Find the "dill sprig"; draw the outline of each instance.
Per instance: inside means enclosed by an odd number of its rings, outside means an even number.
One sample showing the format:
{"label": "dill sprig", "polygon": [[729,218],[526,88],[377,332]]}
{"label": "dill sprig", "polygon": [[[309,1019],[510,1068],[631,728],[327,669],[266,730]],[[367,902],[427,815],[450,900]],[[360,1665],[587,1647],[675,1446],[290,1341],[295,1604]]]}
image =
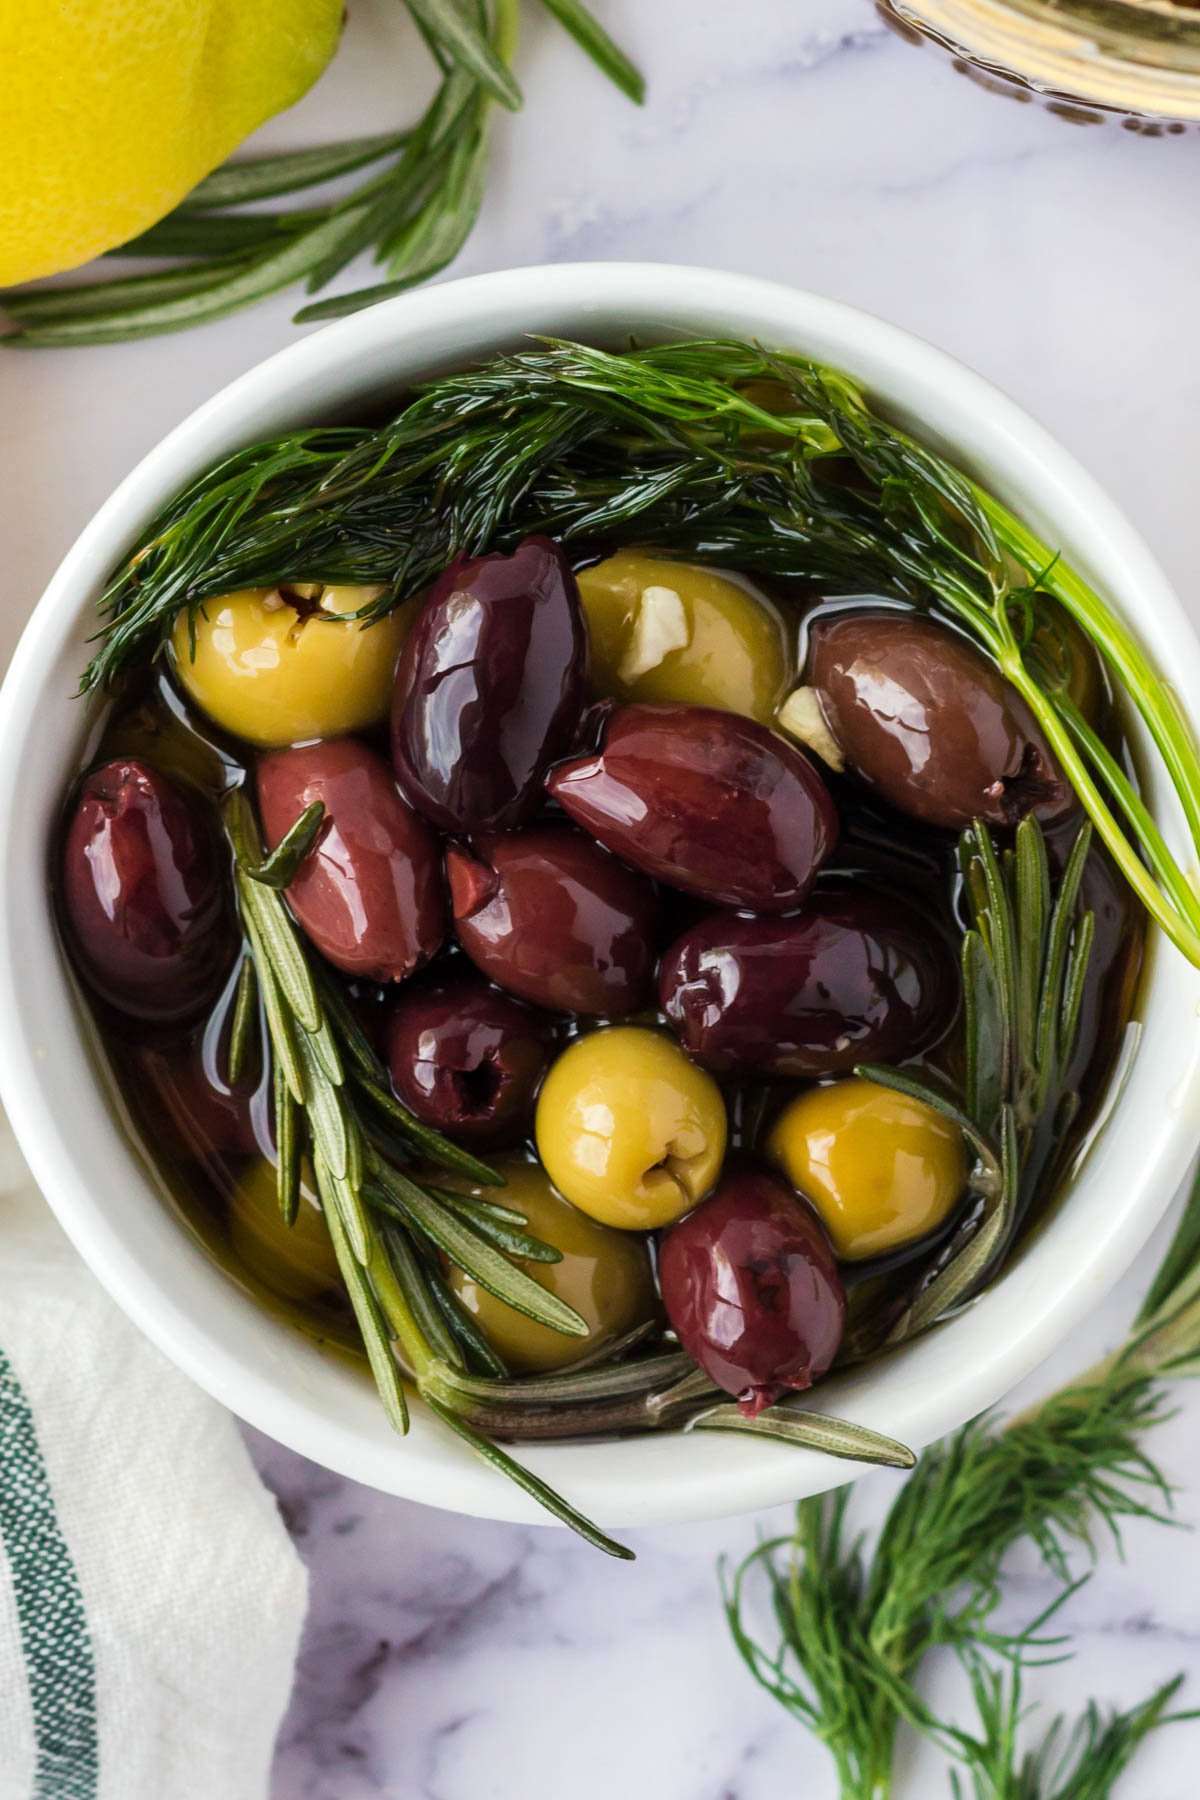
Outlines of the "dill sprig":
{"label": "dill sprig", "polygon": [[[997,1676],[989,1655],[1017,1667],[1029,1652],[1030,1632],[1005,1633],[994,1623],[1005,1556],[1022,1539],[1033,1543],[1051,1573],[1070,1591],[1072,1553],[1095,1557],[1103,1536],[1118,1541],[1126,1519],[1167,1519],[1171,1489],[1140,1440],[1170,1412],[1165,1378],[1200,1371],[1200,1184],[1197,1177],[1173,1243],[1125,1345],[1085,1374],[1010,1421],[976,1420],[924,1454],[871,1539],[850,1533],[846,1492],[801,1501],[793,1534],[761,1545],[725,1583],[726,1613],[738,1648],[755,1678],[826,1744],[836,1764],[842,1800],[889,1800],[900,1725],[923,1731],[967,1765],[981,1800],[1103,1800],[1145,1733],[1163,1718],[1173,1685],[1129,1713],[1105,1717],[1093,1707],[1078,1728],[1090,1758],[1054,1758],[1061,1734],[1025,1763],[1015,1761],[1013,1708],[1019,1709],[1019,1680]],[[975,1740],[934,1715],[915,1686],[926,1657],[939,1646],[955,1650],[968,1667],[983,1729]],[[756,1573],[766,1577],[778,1639],[769,1652],[751,1634],[746,1616],[749,1582]]]}
{"label": "dill sprig", "polygon": [[[108,253],[112,258],[169,259],[177,265],[154,272],[61,286],[41,284],[0,292],[0,306],[16,328],[0,342],[27,348],[105,344],[158,335],[219,318],[302,281],[310,293],[321,289],[362,252],[371,251],[386,273],[381,283],[302,308],[296,322],[340,316],[430,279],[457,257],[476,223],[488,174],[493,107],[519,110],[523,97],[511,70],[518,34],[519,0],[403,0],[439,72],[435,95],[414,127],[315,149],[236,159],[207,177],[168,215],[137,238]],[[580,0],[542,0],[543,5],[609,79],[637,104],[645,94],[640,74]],[[362,170],[371,170],[360,183],[336,199],[271,210],[242,210],[265,199],[294,195]]]}
{"label": "dill sprig", "polygon": [[1056,605],[1073,617],[1141,718],[1175,788],[1195,847],[1200,850],[1200,750],[1143,650],[1113,610],[994,497],[885,419],[844,375],[804,359],[742,343],[689,341],[612,354],[576,344],[552,343],[423,385],[392,421],[376,429],[318,428],[279,437],[234,453],[189,485],[158,517],[102,595],[103,637],[84,686],[108,685],[129,665],[161,653],[178,612],[226,590],[290,580],[380,584],[382,592],[361,616],[373,618],[414,596],[457,553],[509,547],[530,531],[547,532],[586,555],[631,538],[674,554],[813,585],[826,593],[877,593],[940,609],[965,628],[1028,702],[1099,837],[1145,907],[1185,955],[1200,966],[1200,895],[1126,775],[1069,699],[1067,674],[1037,641]]}
{"label": "dill sprig", "polygon": [[952,1745],[964,1768],[950,1770],[951,1800],[1110,1800],[1116,1780],[1126,1771],[1145,1739],[1164,1726],[1196,1718],[1196,1713],[1171,1711],[1171,1705],[1184,1681],[1177,1676],[1129,1708],[1104,1708],[1092,1700],[1072,1725],[1061,1715],[1055,1717],[1032,1748],[1023,1747],[1023,1729],[1033,1709],[1025,1704],[1023,1694],[1023,1659],[1018,1655],[995,1663],[973,1650],[964,1658],[979,1725],[978,1735],[955,1728]]}

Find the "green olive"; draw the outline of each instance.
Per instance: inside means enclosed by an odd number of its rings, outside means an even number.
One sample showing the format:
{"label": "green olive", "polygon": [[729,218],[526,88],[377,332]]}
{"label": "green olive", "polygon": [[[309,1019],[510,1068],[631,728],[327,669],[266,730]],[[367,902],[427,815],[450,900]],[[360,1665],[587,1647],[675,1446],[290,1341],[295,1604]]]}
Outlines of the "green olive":
{"label": "green olive", "polygon": [[651,702],[682,702],[720,707],[771,723],[791,673],[787,634],[781,616],[762,595],[728,577],[703,568],[625,550],[580,573],[578,581],[588,627],[592,696]]}
{"label": "green olive", "polygon": [[716,1182],[724,1155],[727,1131],[725,1107],[717,1084],[662,1032],[637,1027],[606,1027],[575,1040],[553,1065],[542,1086],[536,1114],[536,1145],[550,1179],[573,1204],[604,1224],[628,1230],[650,1231],[672,1223],[691,1210]]}
{"label": "green olive", "polygon": [[337,1262],[321,1208],[308,1182],[303,1182],[297,1218],[290,1227],[283,1221],[277,1196],[275,1166],[263,1157],[251,1162],[230,1197],[228,1214],[230,1242],[238,1258],[255,1277],[275,1293],[289,1300],[308,1301],[341,1286]]}
{"label": "green olive", "polygon": [[205,601],[190,622],[186,608],[178,617],[172,639],[175,674],[188,697],[218,725],[238,738],[261,747],[278,747],[352,732],[380,723],[387,716],[396,664],[414,614],[411,607],[400,607],[371,625],[329,615],[356,611],[380,593],[380,588],[326,587],[311,584],[303,589],[246,589]]}
{"label": "green olive", "polygon": [[857,1076],[809,1089],[787,1105],[770,1132],[766,1150],[796,1188],[810,1200],[823,1219],[839,1257],[848,1260],[869,1258],[916,1240],[942,1224],[963,1192],[968,1172],[963,1133],[926,1103]]}
{"label": "green olive", "polygon": [[648,1245],[644,1238],[607,1228],[569,1204],[554,1189],[541,1166],[516,1154],[494,1158],[493,1165],[506,1179],[506,1189],[474,1187],[464,1180],[439,1175],[439,1181],[478,1198],[496,1200],[524,1215],[529,1233],[563,1252],[559,1263],[529,1262],[522,1264],[542,1286],[571,1306],[588,1323],[587,1340],[567,1336],[535,1322],[505,1304],[457,1268],[449,1270],[450,1285],[510,1370],[518,1375],[547,1372],[564,1366],[656,1316],[658,1305]]}

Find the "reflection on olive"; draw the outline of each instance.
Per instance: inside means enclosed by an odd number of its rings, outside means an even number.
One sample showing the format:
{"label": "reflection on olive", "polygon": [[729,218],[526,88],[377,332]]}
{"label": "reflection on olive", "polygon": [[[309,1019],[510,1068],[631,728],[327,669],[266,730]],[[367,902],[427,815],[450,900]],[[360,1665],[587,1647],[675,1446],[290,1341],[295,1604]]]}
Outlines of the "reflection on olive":
{"label": "reflection on olive", "polygon": [[653,1230],[678,1220],[704,1197],[717,1178],[724,1155],[727,1127],[724,1103],[717,1085],[663,1033],[638,1027],[608,1027],[575,1040],[552,1067],[540,1092],[536,1118],[537,1148],[549,1176],[570,1201],[605,1224],[633,1230]]}
{"label": "reflection on olive", "polygon": [[653,1001],[659,904],[652,884],[580,832],[557,823],[516,832],[475,837],[471,853],[455,845],[447,849],[446,868],[457,934],[464,951],[493,981],[524,999],[550,1010],[615,1017],[642,1009]]}
{"label": "reflection on olive", "polygon": [[404,800],[385,761],[362,741],[348,736],[278,751],[263,757],[258,764],[257,791],[267,843],[273,850],[310,805],[320,802],[326,811],[317,839],[287,889],[288,904],[304,931],[322,954],[343,972],[384,983],[401,981],[435,955],[444,938],[446,919],[438,844],[425,822]]}
{"label": "reflection on olive", "polygon": [[457,558],[435,581],[421,605],[417,623],[397,669],[392,708],[392,754],[398,782],[412,805],[438,829],[459,834],[511,829],[531,821],[541,807],[545,772],[571,745],[585,693],[587,641],[575,580],[561,547],[544,537],[527,537],[513,553]]}
{"label": "reflection on olive", "polygon": [[127,1015],[147,1021],[176,1022],[194,1017],[216,998],[229,974],[236,944],[231,898],[212,820],[195,791],[135,759],[117,759],[90,772],[79,786],[63,843],[60,869],[67,941],[80,974],[94,991]]}
{"label": "reflection on olive", "polygon": [[788,676],[787,636],[780,615],[764,597],[718,572],[625,549],[579,574],[578,583],[589,635],[592,696],[653,702],[676,701],[725,708],[770,724]]}
{"label": "reflection on olive", "polygon": [[238,1258],[257,1279],[282,1298],[306,1302],[340,1287],[340,1274],[328,1230],[316,1198],[307,1180],[303,1182],[297,1217],[290,1227],[283,1220],[277,1195],[275,1166],[265,1158],[256,1158],[246,1169],[229,1199],[229,1229],[231,1244]]}
{"label": "reflection on olive", "polygon": [[607,720],[599,750],[560,764],[548,779],[547,790],[575,822],[622,859],[668,885],[717,904],[768,912],[786,911],[802,902],[837,837],[838,821],[832,800],[816,770],[791,744],[756,721],[708,706],[634,704],[617,708]]}
{"label": "reflection on olive", "polygon": [[664,1237],[659,1255],[664,1306],[683,1347],[716,1384],[735,1396],[744,1415],[752,1417],[790,1391],[805,1390],[830,1368],[842,1339],[846,1307],[844,1291],[827,1235],[817,1217],[777,1176],[754,1165],[737,1165],[727,1172],[713,1195]]}
{"label": "reflection on olive", "polygon": [[903,1060],[940,1039],[955,1014],[958,986],[954,961],[938,932],[910,907],[863,884],[831,883],[820,888],[801,911],[781,919],[710,914],[685,931],[662,959],[659,1004],[690,1054],[718,1073],[809,1078],[848,1071],[860,1062]]}
{"label": "reflection on olive", "polygon": [[1073,810],[1077,803],[1026,703],[979,650],[947,626],[919,614],[895,610],[851,610],[815,622],[810,633],[809,678],[830,731],[852,768],[900,812],[932,826],[961,831],[976,819],[1009,828],[1030,814],[1047,822]]}
{"label": "reflection on olive", "polygon": [[928,1104],[857,1076],[812,1089],[789,1102],[770,1133],[766,1150],[796,1188],[812,1202],[824,1222],[839,1256],[847,1261],[869,1258],[915,1241],[941,1226],[963,1193],[968,1171],[962,1132]]}
{"label": "reflection on olive", "polygon": [[416,612],[412,606],[401,606],[371,625],[330,615],[358,610],[382,591],[367,587],[325,587],[316,594],[288,589],[246,589],[205,601],[190,622],[187,608],[177,618],[173,638],[174,667],[182,689],[215,723],[238,738],[261,747],[278,747],[364,729],[387,718],[395,665]]}
{"label": "reflection on olive", "polygon": [[389,1013],[386,1030],[386,1055],[395,1093],[420,1120],[462,1143],[481,1146],[516,1143],[526,1134],[532,1122],[535,1095],[552,1053],[555,1032],[552,1021],[490,983],[471,966],[459,966],[403,985]]}
{"label": "reflection on olive", "polygon": [[[563,1252],[559,1263],[527,1262],[522,1265],[545,1289],[571,1306],[587,1322],[589,1338],[569,1337],[533,1321],[501,1301],[460,1270],[449,1270],[450,1285],[509,1369],[515,1374],[533,1374],[563,1367],[657,1316],[658,1307],[648,1247],[644,1238],[611,1229],[584,1214],[556,1193],[542,1167],[517,1155],[493,1158],[493,1165],[508,1183],[498,1198],[526,1217],[528,1233]],[[496,1188],[481,1189],[440,1172],[438,1181],[484,1200],[497,1198]]]}

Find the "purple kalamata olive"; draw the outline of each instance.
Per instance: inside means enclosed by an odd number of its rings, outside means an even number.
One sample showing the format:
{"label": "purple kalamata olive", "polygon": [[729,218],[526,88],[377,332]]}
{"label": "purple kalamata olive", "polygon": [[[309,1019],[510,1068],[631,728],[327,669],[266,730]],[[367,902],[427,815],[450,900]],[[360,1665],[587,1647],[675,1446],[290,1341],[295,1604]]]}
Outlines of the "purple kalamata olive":
{"label": "purple kalamata olive", "polygon": [[438,952],[446,932],[446,912],[438,840],[403,798],[384,760],[360,741],[347,737],[269,753],[259,761],[257,779],[259,804],[268,845],[274,848],[309,805],[322,801],[326,814],[315,844],[287,890],[287,900],[299,924],[319,951],[341,971],[383,983],[403,980]]}
{"label": "purple kalamata olive", "polygon": [[147,1021],[178,1022],[195,1016],[215,1000],[228,974],[236,945],[227,863],[214,828],[193,792],[137,759],[117,759],[87,774],[76,793],[63,847],[62,892],[68,942],[78,968],[90,987],[122,1012]]}
{"label": "purple kalamata olive", "polygon": [[846,1071],[863,1061],[896,1061],[929,1046],[943,1034],[955,1014],[957,999],[956,963],[937,931],[909,908],[892,897],[843,883],[821,888],[798,914],[782,919],[710,915],[685,932],[665,954],[660,973],[659,1002],[688,1052],[715,1072],[809,1078]]}
{"label": "purple kalamata olive", "polygon": [[553,1022],[486,981],[473,967],[461,967],[423,978],[400,991],[391,1009],[386,1030],[386,1054],[396,1095],[419,1119],[463,1144],[489,1147],[515,1144],[530,1129],[537,1090],[555,1049]]}
{"label": "purple kalamata olive", "polygon": [[784,1182],[758,1167],[746,1165],[728,1170],[712,1196],[664,1236],[659,1253],[660,1286],[667,1315],[685,1351],[719,1387],[736,1396],[740,1410],[751,1418],[789,1392],[807,1389],[829,1369],[839,1349],[845,1325],[846,1298],[829,1239],[816,1214]]}
{"label": "purple kalamata olive", "polygon": [[997,827],[1012,827],[1029,814],[1047,823],[1068,814],[1077,803],[1026,703],[984,655],[949,627],[910,611],[850,611],[816,622],[811,631],[807,674],[829,729],[852,768],[900,812],[932,826],[960,830],[977,818]]}
{"label": "purple kalamata olive", "polygon": [[611,713],[598,752],[559,765],[547,783],[549,792],[576,822],[622,859],[669,885],[714,903],[772,912],[793,908],[803,900],[837,837],[837,814],[822,780],[804,756],[766,727],[740,715],[702,706],[632,704]]}
{"label": "purple kalamata olive", "polygon": [[576,581],[560,547],[544,537],[529,537],[512,553],[457,559],[432,585],[399,660],[392,709],[392,754],[398,782],[411,803],[440,830],[465,835],[477,831],[514,828],[528,822],[541,806],[544,777],[551,764],[570,750],[585,697],[587,664],[585,628]]}
{"label": "purple kalamata olive", "polygon": [[269,1084],[259,1070],[231,1085],[221,1063],[215,1062],[198,1036],[180,1042],[142,1043],[133,1052],[140,1104],[160,1141],[164,1119],[169,1122],[184,1153],[200,1161],[227,1155],[270,1154],[272,1149]]}
{"label": "purple kalamata olive", "polygon": [[464,951],[491,980],[524,999],[550,1010],[611,1017],[623,1016],[653,1003],[660,909],[653,885],[570,825],[554,824],[507,835],[485,835],[475,838],[472,851],[451,845],[445,858],[456,931]]}

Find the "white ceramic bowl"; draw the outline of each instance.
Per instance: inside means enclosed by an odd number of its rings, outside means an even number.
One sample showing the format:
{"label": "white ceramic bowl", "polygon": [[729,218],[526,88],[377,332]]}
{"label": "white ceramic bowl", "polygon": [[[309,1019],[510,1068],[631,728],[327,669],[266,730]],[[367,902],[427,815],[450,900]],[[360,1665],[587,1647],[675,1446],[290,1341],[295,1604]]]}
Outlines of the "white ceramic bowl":
{"label": "white ceramic bowl", "polygon": [[[419,1411],[407,1441],[392,1436],[369,1383],[257,1308],[208,1258],[173,1214],[105,1098],[89,1057],[46,903],[46,875],[52,826],[87,727],[75,690],[101,581],[165,499],[219,456],[262,435],[381,405],[411,382],[544,332],[613,344],[638,336],[736,335],[793,348],[851,371],[902,420],[966,463],[1078,567],[1135,627],[1193,718],[1200,717],[1200,649],[1175,594],[1118,508],[1044,430],[983,379],[924,343],[863,313],[787,288],[717,272],[648,265],[577,265],[509,271],[413,293],[302,339],[234,383],[180,425],[122,483],[72,548],[33,614],[0,697],[0,1086],[32,1171],[82,1255],[129,1316],[188,1374],[246,1420],[322,1464],[391,1493],[465,1512],[528,1522],[545,1516]],[[1200,974],[1160,942],[1143,995],[1144,1034],[1119,1104],[1064,1203],[1026,1251],[972,1310],[885,1361],[822,1385],[819,1405],[920,1447],[995,1401],[1040,1361],[1123,1272],[1169,1204],[1200,1136]],[[769,1443],[700,1434],[530,1448],[524,1458],[586,1513],[610,1527],[718,1516],[821,1490],[850,1478],[852,1466]],[[1151,778],[1151,801],[1177,851],[1186,840],[1165,783]]]}

